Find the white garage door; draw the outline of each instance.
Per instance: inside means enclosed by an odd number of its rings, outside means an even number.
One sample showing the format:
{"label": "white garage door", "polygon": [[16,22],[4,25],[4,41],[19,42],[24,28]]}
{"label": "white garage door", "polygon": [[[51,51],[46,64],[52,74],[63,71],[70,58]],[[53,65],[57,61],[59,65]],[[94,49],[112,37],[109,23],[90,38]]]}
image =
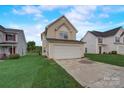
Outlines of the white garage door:
{"label": "white garage door", "polygon": [[123,46],[119,46],[119,50],[118,53],[120,54],[124,54],[124,46],[122,45]]}
{"label": "white garage door", "polygon": [[82,56],[83,51],[81,51],[81,47],[79,46],[63,45],[59,46],[55,45],[57,46],[54,46],[54,58],[59,59],[64,59],[77,58],[81,58]]}

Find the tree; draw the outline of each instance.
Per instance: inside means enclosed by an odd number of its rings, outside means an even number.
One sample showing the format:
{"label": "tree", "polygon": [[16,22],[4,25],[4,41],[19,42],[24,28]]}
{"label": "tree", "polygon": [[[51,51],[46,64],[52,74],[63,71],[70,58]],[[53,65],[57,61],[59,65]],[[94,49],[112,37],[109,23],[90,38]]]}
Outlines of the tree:
{"label": "tree", "polygon": [[36,46],[35,47],[35,42],[33,41],[29,41],[27,44],[27,48],[28,52],[31,52],[35,50]]}

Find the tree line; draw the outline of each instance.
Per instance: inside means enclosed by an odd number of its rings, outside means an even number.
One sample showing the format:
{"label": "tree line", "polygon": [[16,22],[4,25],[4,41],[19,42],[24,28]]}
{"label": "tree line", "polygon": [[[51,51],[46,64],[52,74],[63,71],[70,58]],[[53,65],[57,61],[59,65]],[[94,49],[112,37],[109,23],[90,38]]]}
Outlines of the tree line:
{"label": "tree line", "polygon": [[42,49],[42,47],[40,46],[36,46],[36,45],[35,41],[30,41],[28,42],[27,43],[27,50],[28,52],[41,53]]}

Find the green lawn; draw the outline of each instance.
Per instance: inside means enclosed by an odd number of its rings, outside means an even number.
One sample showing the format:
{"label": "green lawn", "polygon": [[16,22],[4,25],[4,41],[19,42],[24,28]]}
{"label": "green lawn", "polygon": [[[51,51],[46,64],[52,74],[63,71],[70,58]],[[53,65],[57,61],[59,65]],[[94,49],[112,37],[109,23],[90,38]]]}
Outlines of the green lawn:
{"label": "green lawn", "polygon": [[60,88],[61,87],[83,87],[73,79],[70,75],[66,73],[64,69],[63,69],[52,60],[48,60],[48,59],[38,55],[34,54],[31,54],[26,56],[19,58],[21,59],[11,60],[5,60],[4,62],[0,62],[0,87],[20,87],[18,88],[25,87],[23,88],[30,87],[49,87],[51,88],[56,87]]}
{"label": "green lawn", "polygon": [[92,60],[105,63],[115,65],[124,67],[124,55],[117,55],[103,54],[85,54],[85,56],[91,60]]}

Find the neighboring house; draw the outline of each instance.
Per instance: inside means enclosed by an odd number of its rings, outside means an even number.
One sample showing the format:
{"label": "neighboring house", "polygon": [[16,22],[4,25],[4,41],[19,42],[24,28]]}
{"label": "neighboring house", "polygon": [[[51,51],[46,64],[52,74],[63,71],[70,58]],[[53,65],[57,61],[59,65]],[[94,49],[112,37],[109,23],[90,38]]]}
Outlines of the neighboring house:
{"label": "neighboring house", "polygon": [[48,58],[59,59],[63,59],[76,58],[80,58],[84,56],[83,45],[84,45],[83,42],[79,41],[76,40],[76,35],[77,31],[76,29],[69,21],[65,16],[63,16],[61,17],[52,23],[48,25],[45,29],[45,31],[41,34],[42,44],[42,55],[44,55],[48,57]]}
{"label": "neighboring house", "polygon": [[104,53],[108,53],[113,51],[117,51],[118,54],[124,54],[124,31],[122,27],[118,27],[104,32],[94,31],[88,31],[85,36],[80,40],[83,42],[85,42],[85,53],[98,53],[96,54],[100,53],[98,54]]}
{"label": "neighboring house", "polygon": [[6,28],[0,25],[0,58],[4,57],[5,56],[9,56],[11,54],[20,54],[18,55],[22,56],[26,54],[26,50],[27,46],[23,30],[15,29]]}

